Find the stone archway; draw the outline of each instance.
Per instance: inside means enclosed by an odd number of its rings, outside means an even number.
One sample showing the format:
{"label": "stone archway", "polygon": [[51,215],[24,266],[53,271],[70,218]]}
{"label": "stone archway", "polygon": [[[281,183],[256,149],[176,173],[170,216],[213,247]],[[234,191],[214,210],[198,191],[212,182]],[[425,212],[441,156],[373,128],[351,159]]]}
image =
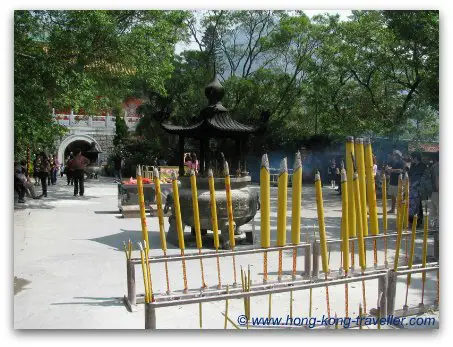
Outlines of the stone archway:
{"label": "stone archway", "polygon": [[96,144],[96,148],[100,151],[102,151],[102,150],[98,142],[92,137],[88,135],[77,134],[76,136],[75,134],[67,137],[60,143],[58,150],[58,159],[60,163],[63,163],[65,158],[65,151],[68,146],[73,143],[77,141],[82,141],[87,143],[90,144],[94,142]]}

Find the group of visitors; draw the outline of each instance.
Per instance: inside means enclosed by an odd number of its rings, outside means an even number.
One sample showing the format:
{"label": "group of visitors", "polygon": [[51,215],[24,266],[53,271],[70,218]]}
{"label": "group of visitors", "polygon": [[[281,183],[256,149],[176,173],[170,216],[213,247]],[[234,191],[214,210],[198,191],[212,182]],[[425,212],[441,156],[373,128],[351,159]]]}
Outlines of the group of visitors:
{"label": "group of visitors", "polygon": [[184,164],[189,170],[194,170],[195,172],[195,174],[197,174],[199,170],[199,162],[197,159],[196,153],[192,152],[194,153],[187,153],[185,156],[184,160]]}
{"label": "group of visitors", "polygon": [[409,190],[409,221],[411,225],[415,215],[417,215],[417,226],[422,225],[423,217],[423,210],[422,201],[431,200],[431,211],[433,226],[438,229],[439,190],[439,152],[436,153],[432,161],[427,165],[422,162],[422,156],[420,152],[412,152],[407,161],[403,160],[402,153],[398,150],[394,150],[391,159],[385,168],[385,172],[389,175],[389,187],[388,191],[392,201],[391,208],[387,213],[395,213],[398,188],[398,179],[400,174],[408,173],[410,185]]}
{"label": "group of visitors", "polygon": [[[424,164],[422,160],[422,156],[420,152],[412,152],[408,157],[404,158],[400,150],[394,150],[382,167],[387,178],[388,186],[388,194],[391,199],[391,207],[388,213],[395,214],[397,197],[399,175],[407,172],[409,176],[410,187],[409,196],[409,221],[411,225],[415,215],[417,215],[417,225],[420,226],[423,221],[423,210],[422,201],[431,200],[431,220],[434,227],[438,229],[439,189],[439,152],[435,154],[433,161],[428,164]],[[342,157],[330,159],[327,169],[328,178],[331,189],[336,189],[341,195],[341,170],[345,165]],[[377,161],[375,156],[373,156],[373,174],[377,183],[378,179],[377,174],[378,168]],[[336,164],[340,161],[340,165]]]}
{"label": "group of visitors", "polygon": [[[61,176],[65,173],[67,177],[67,185],[74,185],[74,196],[84,196],[84,170],[90,161],[82,155],[81,151],[78,147],[74,152],[70,154],[65,164],[61,166],[56,155],[52,156],[47,156],[45,152],[40,152],[33,162],[33,176],[35,181],[34,186],[31,182],[29,173],[27,170],[27,165],[26,161],[21,161],[20,163],[14,162],[14,188],[18,195],[18,203],[24,203],[26,195],[34,199],[38,199],[43,197],[47,197],[49,185],[55,185],[57,182],[57,175],[60,170]],[[41,186],[42,190],[42,195],[37,195],[35,191],[35,186]]]}

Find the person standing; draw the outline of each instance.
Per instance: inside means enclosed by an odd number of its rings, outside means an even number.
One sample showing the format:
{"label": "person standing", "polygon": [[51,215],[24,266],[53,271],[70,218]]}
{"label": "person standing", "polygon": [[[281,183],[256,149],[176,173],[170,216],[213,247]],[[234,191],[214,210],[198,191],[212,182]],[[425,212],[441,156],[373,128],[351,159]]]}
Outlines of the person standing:
{"label": "person standing", "polygon": [[328,175],[330,182],[330,187],[331,189],[335,189],[335,183],[336,165],[335,158],[332,158],[328,167]]}
{"label": "person standing", "polygon": [[119,154],[117,154],[114,159],[114,172],[115,178],[120,179],[118,180],[122,181],[122,176],[123,160],[121,155]]}
{"label": "person standing", "polygon": [[392,160],[386,168],[386,172],[390,174],[388,194],[391,196],[391,208],[387,213],[395,213],[396,201],[398,190],[398,179],[400,174],[403,173],[404,165],[402,158],[402,153],[398,150],[394,150],[392,154]]}
{"label": "person standing", "polygon": [[57,156],[58,155],[54,155],[52,159],[52,174],[51,181],[52,185],[55,185],[57,181],[57,174],[60,167],[59,162]]}
{"label": "person standing", "polygon": [[422,198],[420,191],[420,186],[421,180],[424,174],[426,169],[426,165],[422,163],[421,158],[421,152],[412,152],[411,155],[411,165],[409,171],[410,188],[409,195],[409,221],[411,225],[414,215],[418,215],[417,226],[422,225],[423,215],[423,211],[421,202]]}
{"label": "person standing", "polygon": [[38,154],[36,154],[33,163],[33,172],[34,182],[35,186],[39,186],[40,182],[39,177],[39,172],[40,158]]}
{"label": "person standing", "polygon": [[88,159],[82,155],[80,148],[77,148],[74,153],[75,153],[74,159],[70,161],[70,166],[73,170],[74,186],[74,196],[84,196],[84,170],[86,166],[90,163],[89,159]]}
{"label": "person standing", "polygon": [[439,230],[439,226],[438,222],[439,218],[439,152],[437,152],[434,158],[434,162],[430,169],[432,184],[432,188],[433,190],[431,196],[431,209],[432,209],[431,213],[432,225],[437,232]]}
{"label": "person standing", "polygon": [[195,174],[198,174],[199,168],[199,161],[197,159],[196,153],[193,152],[191,155],[191,162],[190,166],[195,172]]}
{"label": "person standing", "polygon": [[42,195],[43,197],[47,197],[47,185],[51,168],[50,162],[47,155],[46,156],[45,152],[41,152],[40,155],[39,159],[39,163],[38,174],[41,182],[42,190]]}
{"label": "person standing", "polygon": [[67,185],[73,185],[74,182],[73,177],[73,170],[70,165],[70,163],[73,159],[74,157],[72,152],[70,153],[65,165],[65,171],[67,179]]}

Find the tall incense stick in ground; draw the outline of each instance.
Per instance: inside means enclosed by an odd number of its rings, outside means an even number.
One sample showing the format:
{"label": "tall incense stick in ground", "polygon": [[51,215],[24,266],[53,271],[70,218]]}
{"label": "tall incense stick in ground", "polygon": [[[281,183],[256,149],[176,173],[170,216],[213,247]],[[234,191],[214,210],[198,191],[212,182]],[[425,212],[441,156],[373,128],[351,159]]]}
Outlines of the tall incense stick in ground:
{"label": "tall incense stick in ground", "polygon": [[[424,219],[424,226],[422,256],[422,267],[424,268],[426,267],[427,257],[427,251],[428,229],[428,217],[427,204],[424,200],[423,202],[424,208],[423,207]],[[422,299],[421,301],[423,305],[424,302],[425,283],[426,279],[426,272],[422,272]]]}
{"label": "tall incense stick in ground", "polygon": [[[356,237],[356,217],[354,196],[353,183],[354,165],[353,161],[354,149],[354,138],[350,135],[346,140],[346,164],[347,178],[348,200],[348,219],[349,227],[348,225],[349,238],[353,238]],[[350,241],[351,245],[350,249],[351,251],[351,269],[354,270],[355,260],[354,241],[352,240]]]}
{"label": "tall incense stick in ground", "polygon": [[356,218],[353,184],[354,164],[352,159],[354,154],[354,138],[351,136],[346,138],[346,166],[347,176],[348,198],[348,210],[349,216],[348,214],[349,228],[349,238],[356,237]]}
{"label": "tall incense stick in ground", "polygon": [[[196,238],[196,245],[198,249],[198,252],[201,256],[202,242],[201,233],[199,212],[198,203],[198,195],[196,179],[195,171],[191,169],[190,177],[192,196],[193,213]],[[206,288],[207,286],[205,282],[204,274],[204,270],[202,258],[200,258],[200,266],[201,274],[202,288]],[[200,329],[202,326],[202,304],[200,301],[199,305]]]}
{"label": "tall incense stick in ground", "polygon": [[[323,272],[324,272],[326,281],[328,277],[329,272],[329,268],[327,256],[327,241],[325,231],[324,210],[323,203],[322,186],[321,177],[318,171],[315,176],[316,201],[317,203],[317,211],[319,230],[320,243],[321,253]],[[330,319],[330,310],[329,289],[326,283],[326,294],[327,314]]]}
{"label": "tall incense stick in ground", "polygon": [[385,171],[383,171],[382,178],[382,202],[383,220],[384,242],[384,260],[385,268],[389,267],[388,266],[387,253],[388,244],[387,239],[387,230],[388,226],[387,221],[387,183]]}
{"label": "tall incense stick in ground", "polygon": [[[301,209],[302,195],[302,162],[299,150],[296,154],[295,159],[292,180],[292,214],[291,237],[291,241],[293,245],[298,245],[300,242]],[[295,280],[296,278],[297,264],[297,248],[293,248],[293,256],[292,279]],[[291,290],[290,295],[290,314],[292,318],[293,293]]]}
{"label": "tall incense stick in ground", "polygon": [[144,199],[143,185],[141,169],[140,165],[138,165],[137,168],[136,172],[137,180],[138,196],[140,212],[141,219],[142,235],[142,239],[146,242],[145,249],[145,256],[148,257],[149,245],[148,238],[148,234],[146,218],[145,206]]}
{"label": "tall incense stick in ground", "polygon": [[[404,213],[405,219],[404,217],[403,224],[403,230],[407,230],[409,234],[409,186],[410,188],[409,176],[407,172],[406,171],[404,178],[404,188],[403,186],[405,196],[407,201]],[[405,259],[407,264],[408,262],[408,250],[409,246],[408,241],[408,235],[407,233],[405,236]]]}
{"label": "tall incense stick in ground", "polygon": [[[376,198],[375,182],[375,178],[373,170],[374,163],[373,162],[373,155],[371,141],[368,137],[364,141],[365,161],[365,165],[367,196],[368,203],[370,215],[370,230],[372,235],[375,236],[379,234],[379,229]],[[376,268],[378,263],[377,254],[377,241],[375,238],[373,242],[374,262],[374,267]]]}
{"label": "tall incense stick in ground", "polygon": [[[293,245],[298,245],[300,242],[300,236],[301,214],[302,190],[302,164],[300,152],[297,152],[296,154],[293,172],[292,181],[292,215],[291,236],[291,240]],[[292,274],[294,280],[296,276],[296,272],[297,248],[293,248],[293,265]]]}
{"label": "tall incense stick in ground", "polygon": [[[159,227],[161,246],[163,253],[164,257],[167,257],[167,246],[166,241],[164,221],[163,214],[161,189],[160,184],[160,176],[156,167],[153,172],[155,189],[157,207]],[[167,294],[171,293],[170,292],[169,276],[168,269],[168,264],[166,258],[164,263],[167,289]]]}
{"label": "tall incense stick in ground", "polygon": [[[417,215],[415,215],[413,219],[412,227],[411,244],[410,253],[408,261],[408,269],[411,269],[413,264],[413,260],[415,251],[416,229],[417,223]],[[411,281],[411,273],[407,274],[406,285],[405,307],[406,309],[407,307],[408,291]]]}
{"label": "tall incense stick in ground", "polygon": [[[261,247],[266,248],[270,247],[270,180],[269,163],[268,159],[267,154],[263,154],[261,163],[260,174],[260,195],[261,211],[260,231]],[[267,251],[264,251],[263,260],[263,283],[266,283],[268,278],[268,265],[267,258],[268,254]]]}
{"label": "tall incense stick in ground", "polygon": [[355,154],[357,169],[358,178],[360,195],[360,202],[361,204],[360,209],[360,213],[362,229],[362,233],[364,237],[368,236],[368,221],[367,214],[366,191],[366,177],[365,160],[364,143],[363,138],[355,138]]}
{"label": "tall incense stick in ground", "polygon": [[[145,253],[141,243],[139,241],[138,244],[140,250],[142,269],[144,282],[145,290],[145,302],[148,303],[154,301],[152,287],[151,275],[150,271],[149,262],[145,257],[146,251]],[[146,246],[145,244],[145,248],[146,250]]]}
{"label": "tall incense stick in ground", "polygon": [[399,256],[401,245],[403,226],[404,213],[406,201],[405,202],[405,197],[403,196],[404,192],[401,188],[402,188],[401,181],[403,180],[401,179],[402,175],[401,176],[400,174],[398,188],[399,186],[398,192],[397,203],[398,207],[397,216],[397,236],[395,249],[394,270],[395,271],[397,271],[399,260]]}
{"label": "tall incense stick in ground", "polygon": [[175,216],[175,220],[178,238],[178,245],[181,252],[182,264],[184,287],[184,292],[188,292],[187,280],[187,276],[185,260],[184,255],[185,244],[184,237],[184,232],[183,228],[180,208],[179,193],[178,183],[175,171],[173,171],[171,175],[172,183],[173,194],[174,206],[174,210],[173,212]]}
{"label": "tall incense stick in ground", "polygon": [[[261,201],[260,231],[261,247],[266,248],[270,247],[270,178],[269,163],[267,154],[263,154],[261,162],[260,175],[260,203]],[[263,283],[267,283],[268,277],[268,252],[264,250],[263,257]],[[271,314],[272,294],[269,294],[269,318]]]}
{"label": "tall incense stick in ground", "polygon": [[218,222],[217,217],[216,198],[215,191],[214,178],[212,169],[209,169],[208,172],[209,187],[210,195],[210,202],[211,220],[212,228],[214,236],[214,246],[216,250],[217,255],[216,260],[217,265],[218,283],[218,287],[220,290],[221,286],[220,260],[218,253],[219,245],[219,241]]}
{"label": "tall incense stick in ground", "polygon": [[[196,239],[196,244],[199,254],[201,254],[202,246],[202,241],[200,224],[200,220],[198,202],[198,195],[196,178],[195,171],[191,169],[190,177],[192,197],[193,214]],[[201,272],[202,288],[206,287],[204,276],[204,270],[202,258],[200,258],[200,268]]]}
{"label": "tall incense stick in ground", "polygon": [[232,203],[231,188],[231,183],[229,170],[229,166],[227,161],[225,161],[224,164],[225,187],[226,193],[226,199],[228,218],[228,226],[230,246],[233,252],[232,258],[233,264],[233,271],[234,281],[233,286],[236,286],[237,282],[236,271],[236,261],[234,252],[235,244],[235,224],[234,220]]}
{"label": "tall incense stick in ground", "polygon": [[[347,177],[346,170],[342,168],[341,175],[341,181],[342,203],[342,247],[343,245],[342,254],[342,260],[344,272],[346,278],[348,276],[349,268],[349,242],[348,219],[348,200]],[[345,317],[348,317],[348,283],[345,283]]]}
{"label": "tall incense stick in ground", "polygon": [[[277,225],[277,246],[281,247],[285,246],[286,242],[286,229],[287,207],[287,191],[288,177],[287,162],[286,158],[283,158],[280,163],[280,167],[278,179],[278,202]],[[282,250],[280,247],[279,251],[278,270],[278,280],[280,281],[282,277]]]}
{"label": "tall incense stick in ground", "polygon": [[[363,219],[357,219],[357,235],[359,258],[359,262],[361,270],[363,277],[366,267],[366,263],[364,243],[363,229],[361,223]],[[360,200],[361,198],[359,189],[358,174],[354,173],[353,179],[354,191],[354,195],[356,211],[357,215],[361,215],[361,204]],[[366,312],[366,301],[365,284],[363,279],[362,282],[362,292],[364,312]]]}

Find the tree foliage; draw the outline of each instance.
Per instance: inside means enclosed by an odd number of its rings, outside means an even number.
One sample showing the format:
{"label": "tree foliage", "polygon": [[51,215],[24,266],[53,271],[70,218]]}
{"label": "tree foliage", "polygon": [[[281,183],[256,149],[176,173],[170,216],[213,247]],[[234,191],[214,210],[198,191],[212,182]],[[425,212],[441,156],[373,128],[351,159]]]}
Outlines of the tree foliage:
{"label": "tree foliage", "polygon": [[51,108],[64,109],[71,108],[77,113],[94,114],[111,109],[123,101],[125,97],[139,90],[137,86],[144,86],[165,95],[165,81],[170,78],[173,66],[174,45],[185,36],[184,22],[188,12],[180,11],[122,11],[15,11],[15,33],[15,150],[19,150],[28,143],[34,146],[50,145],[61,133],[51,121]]}

